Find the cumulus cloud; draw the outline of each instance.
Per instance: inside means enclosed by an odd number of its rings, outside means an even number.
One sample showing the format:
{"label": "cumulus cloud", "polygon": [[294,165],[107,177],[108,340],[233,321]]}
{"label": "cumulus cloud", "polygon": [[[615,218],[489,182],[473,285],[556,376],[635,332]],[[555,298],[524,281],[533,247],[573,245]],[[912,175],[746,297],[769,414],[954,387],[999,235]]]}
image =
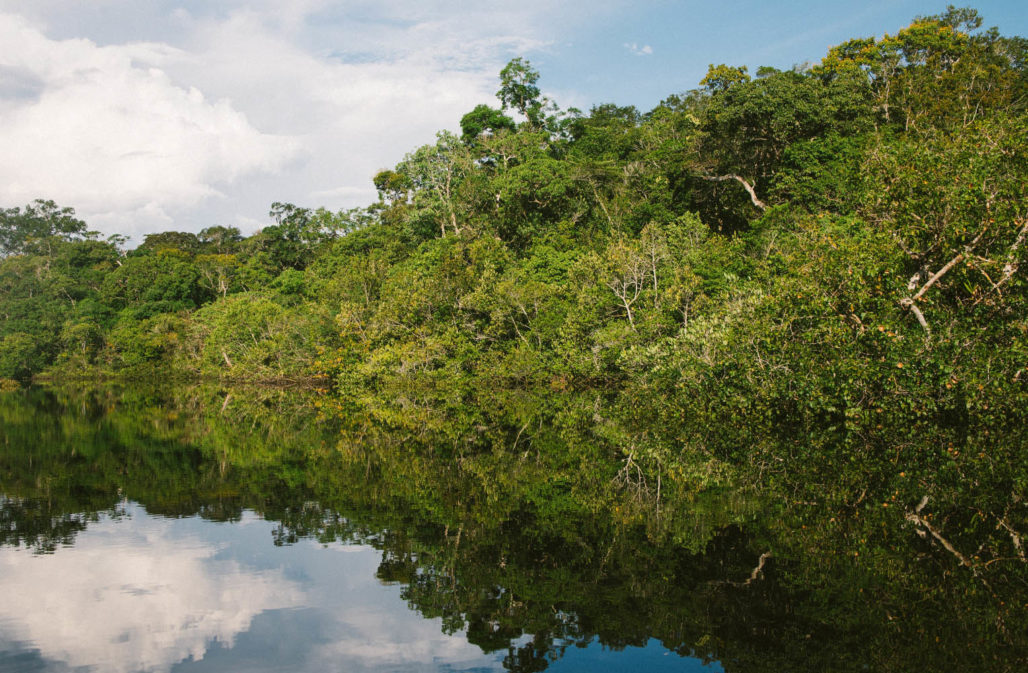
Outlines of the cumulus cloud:
{"label": "cumulus cloud", "polygon": [[336,207],[366,204],[376,196],[370,179],[379,170],[390,167],[420,144],[434,141],[435,132],[442,128],[455,129],[461,116],[479,103],[495,102],[498,69],[513,55],[544,47],[547,43],[524,17],[518,18],[494,7],[491,11],[468,10],[462,17],[441,7],[437,15],[420,3],[398,3],[383,11],[381,4],[358,2],[311,8],[300,28],[286,30],[278,23],[276,10],[241,9],[223,17],[194,16],[191,22],[191,58],[178,62],[172,70],[176,76],[205,90],[224,92],[263,129],[297,137],[306,150],[304,157],[276,187],[286,192],[280,199],[305,202],[326,198],[325,206]]}
{"label": "cumulus cloud", "polygon": [[245,666],[246,670],[287,670],[308,673],[344,669],[349,671],[502,670],[500,655],[484,653],[461,632],[445,634],[441,618],[427,619],[409,608],[398,585],[384,585],[375,577],[382,553],[364,545],[304,542],[283,548],[271,545],[273,524],[248,513],[230,527],[193,518],[175,519],[148,516],[142,507],[127,502],[123,518],[102,517],[76,536],[74,544],[49,555],[35,555],[25,549],[0,546],[0,654],[35,652],[46,664],[46,670],[96,670],[114,673],[167,673],[183,662],[213,661],[216,668],[228,661]]}
{"label": "cumulus cloud", "polygon": [[477,646],[469,643],[464,632],[444,633],[442,618],[427,619],[407,607],[399,586],[385,586],[374,577],[381,558],[381,552],[364,546],[334,545],[317,551],[321,555],[343,552],[330,562],[309,563],[304,572],[322,589],[311,596],[312,603],[326,618],[320,630],[321,642],[309,649],[302,671],[334,670],[343,661],[348,671],[468,670],[485,671],[502,671],[501,656],[486,654]]}
{"label": "cumulus cloud", "polygon": [[[56,0],[0,0],[0,145],[7,151],[0,167],[0,205],[12,206],[43,196],[74,207],[92,226],[108,233],[140,234],[160,229],[196,230],[216,223],[249,226],[264,219],[272,200],[333,208],[367,204],[376,196],[370,178],[444,128],[455,129],[462,115],[479,103],[495,103],[498,70],[514,55],[543,54],[555,44],[560,28],[581,20],[581,4],[529,0],[467,4],[440,0],[340,1],[207,0],[101,0],[81,6]],[[588,5],[590,18],[624,4],[624,0],[595,0]]]}
{"label": "cumulus cloud", "polygon": [[43,197],[74,205],[86,212],[137,212],[165,219],[167,209],[188,207],[219,194],[218,188],[251,173],[280,171],[300,147],[294,139],[260,132],[228,100],[209,100],[199,89],[175,83],[162,67],[184,57],[183,53],[166,45],[141,43],[102,47],[86,39],[52,40],[20,17],[0,14],[0,68],[16,76],[4,78],[13,84],[0,88],[0,146],[5,147],[5,161],[0,162],[0,202],[12,205]]}

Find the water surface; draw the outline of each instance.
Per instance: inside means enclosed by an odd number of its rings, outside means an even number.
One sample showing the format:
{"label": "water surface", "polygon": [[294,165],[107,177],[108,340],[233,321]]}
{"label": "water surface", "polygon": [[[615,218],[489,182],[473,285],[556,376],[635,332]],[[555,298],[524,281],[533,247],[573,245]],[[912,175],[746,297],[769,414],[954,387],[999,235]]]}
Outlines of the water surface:
{"label": "water surface", "polygon": [[[46,671],[93,670],[120,673],[139,671],[351,671],[502,670],[506,652],[487,652],[469,643],[463,630],[445,634],[441,618],[427,619],[406,605],[402,585],[377,578],[382,553],[369,545],[305,540],[292,545],[275,545],[275,525],[248,511],[231,523],[212,522],[198,517],[173,518],[149,515],[140,504],[124,501],[89,524],[72,542],[40,556],[25,548],[0,548],[0,649],[2,670]],[[722,670],[671,654],[656,643],[614,652],[595,643],[565,655],[552,670],[581,670],[597,664],[612,670]],[[531,640],[525,636],[515,642],[518,647]]]}
{"label": "water surface", "polygon": [[955,565],[946,551],[914,534],[901,515],[890,518],[870,508],[855,510],[850,520],[821,514],[817,503],[714,489],[660,500],[597,459],[606,448],[585,436],[513,430],[496,441],[516,441],[516,451],[467,448],[422,432],[352,422],[317,411],[325,401],[311,394],[210,388],[180,389],[31,390],[0,398],[0,671],[596,671],[924,671],[1020,670],[1027,660],[1023,624],[1012,617],[1028,599],[1024,573],[1013,563],[983,581]]}

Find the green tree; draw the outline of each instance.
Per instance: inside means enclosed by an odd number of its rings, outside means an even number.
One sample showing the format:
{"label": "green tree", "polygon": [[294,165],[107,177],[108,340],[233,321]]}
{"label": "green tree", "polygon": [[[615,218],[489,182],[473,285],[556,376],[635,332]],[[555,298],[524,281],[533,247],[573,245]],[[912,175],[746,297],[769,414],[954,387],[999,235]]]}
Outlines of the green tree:
{"label": "green tree", "polygon": [[0,343],[0,377],[12,379],[26,379],[33,373],[39,370],[46,361],[46,354],[40,347],[41,345],[33,335],[22,332],[15,332],[5,335]]}
{"label": "green tree", "polygon": [[700,82],[700,85],[705,87],[710,93],[715,94],[723,93],[728,90],[734,85],[751,81],[747,66],[734,67],[723,64],[716,66],[710,64],[708,68],[708,72]]}
{"label": "green tree", "polygon": [[201,274],[190,255],[175,248],[163,248],[151,255],[139,255],[126,257],[123,264],[104,278],[101,293],[107,303],[117,310],[127,310],[130,314],[139,318],[145,318],[161,313],[167,313],[197,308],[215,295],[204,287]]}
{"label": "green tree", "polygon": [[445,237],[448,229],[453,235],[460,235],[463,228],[468,225],[466,195],[461,190],[471,178],[476,169],[472,156],[465,145],[452,133],[442,131],[437,134],[435,145],[426,145],[407,155],[397,167],[397,172],[405,176],[411,188],[410,208],[403,213],[412,230],[426,237],[429,231],[438,230],[441,236]]}
{"label": "green tree", "polygon": [[194,255],[201,249],[202,245],[197,235],[191,232],[184,232],[168,231],[145,235],[143,242],[129,254],[134,255],[157,253],[163,250],[177,251],[189,255]]}
{"label": "green tree", "polygon": [[76,218],[74,209],[67,207],[60,207],[51,200],[42,200],[38,199],[22,208],[0,208],[0,256],[24,253],[50,254],[53,239],[68,241],[86,238],[96,234],[87,231],[87,224]]}
{"label": "green tree", "polygon": [[540,98],[540,90],[537,85],[540,76],[538,71],[533,68],[528,60],[521,57],[517,57],[508,62],[500,72],[500,82],[501,86],[496,95],[501,102],[503,109],[512,108],[528,120],[529,124],[536,127],[540,126],[542,122],[542,114],[545,104]]}
{"label": "green tree", "polygon": [[235,227],[225,227],[220,225],[204,228],[197,236],[199,242],[203,245],[206,252],[217,254],[232,254],[236,249],[239,242],[243,240],[242,236],[239,229]]}
{"label": "green tree", "polygon": [[473,145],[483,133],[496,134],[502,131],[513,132],[516,128],[515,121],[500,111],[483,104],[477,106],[470,112],[464,115],[461,119],[460,124],[462,132],[462,139],[466,144]]}

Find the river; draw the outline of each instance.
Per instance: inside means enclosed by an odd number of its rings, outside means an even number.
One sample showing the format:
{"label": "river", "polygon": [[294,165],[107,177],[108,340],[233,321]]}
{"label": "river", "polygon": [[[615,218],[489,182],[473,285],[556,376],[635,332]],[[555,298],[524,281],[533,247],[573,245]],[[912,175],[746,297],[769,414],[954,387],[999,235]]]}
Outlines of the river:
{"label": "river", "polygon": [[[600,476],[574,476],[589,448],[526,449],[524,428],[515,451],[471,452],[391,427],[372,432],[324,411],[324,395],[271,390],[232,390],[213,386],[176,389],[29,390],[0,396],[0,671],[558,671],[736,671],[1017,670],[1025,660],[1025,623],[994,624],[979,577],[954,566],[948,555],[897,524],[896,536],[877,531],[878,522],[846,525],[819,515],[816,503],[788,503],[751,489],[709,488],[654,501],[599,470]],[[989,585],[1005,599],[1028,603],[1023,573],[1016,565],[1005,583]],[[895,540],[910,538],[911,549],[896,551]]]}

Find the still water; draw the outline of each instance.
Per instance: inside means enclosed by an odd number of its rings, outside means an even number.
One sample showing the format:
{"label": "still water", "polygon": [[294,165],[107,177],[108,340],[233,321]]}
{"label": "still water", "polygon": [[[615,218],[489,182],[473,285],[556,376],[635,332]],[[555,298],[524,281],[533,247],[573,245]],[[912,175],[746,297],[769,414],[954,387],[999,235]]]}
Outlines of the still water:
{"label": "still water", "polygon": [[[441,618],[427,619],[406,604],[402,586],[376,577],[383,553],[368,545],[303,541],[290,545],[274,545],[276,525],[248,511],[231,523],[211,522],[198,517],[173,518],[149,515],[140,504],[124,501],[112,513],[99,516],[71,541],[43,555],[24,548],[0,547],[0,671],[94,670],[115,673],[146,671],[501,671],[508,650],[488,652],[468,642],[465,630],[445,634]],[[646,646],[612,650],[597,643],[567,650],[549,668],[556,671],[596,670],[721,671],[721,667],[671,653],[654,641]],[[528,634],[514,643],[516,649],[532,642]]]}
{"label": "still water", "polygon": [[608,624],[579,624],[575,593],[560,592],[560,582],[582,583],[580,560],[569,556],[567,568],[552,560],[567,553],[560,542],[516,531],[496,548],[486,537],[497,521],[461,523],[467,513],[445,513],[458,531],[419,508],[446,486],[425,484],[417,498],[361,465],[354,471],[334,458],[335,428],[307,414],[311,400],[271,395],[217,397],[210,409],[197,407],[196,393],[99,391],[81,395],[35,390],[0,399],[0,672],[93,671],[108,673],[187,671],[722,671],[716,659],[669,649],[636,623],[645,614],[618,616],[626,589],[622,578],[589,577]]}
{"label": "still water", "polygon": [[[1028,573],[1007,533],[973,509],[923,510],[956,545],[979,552],[969,569],[877,494],[831,503],[830,481],[814,501],[785,481],[777,491],[690,490],[688,479],[668,474],[659,490],[633,471],[616,445],[546,411],[581,409],[586,420],[596,414],[597,399],[543,398],[537,408],[520,399],[515,423],[475,424],[473,438],[452,432],[446,415],[423,407],[381,423],[323,411],[327,400],[314,394],[269,390],[228,390],[216,386],[166,389],[33,389],[0,396],[0,672],[337,671],[702,671],[706,672],[1023,671],[1028,667]],[[1016,482],[1005,522],[1018,531],[1025,526],[1023,489]],[[988,433],[981,454],[1020,439]]]}

